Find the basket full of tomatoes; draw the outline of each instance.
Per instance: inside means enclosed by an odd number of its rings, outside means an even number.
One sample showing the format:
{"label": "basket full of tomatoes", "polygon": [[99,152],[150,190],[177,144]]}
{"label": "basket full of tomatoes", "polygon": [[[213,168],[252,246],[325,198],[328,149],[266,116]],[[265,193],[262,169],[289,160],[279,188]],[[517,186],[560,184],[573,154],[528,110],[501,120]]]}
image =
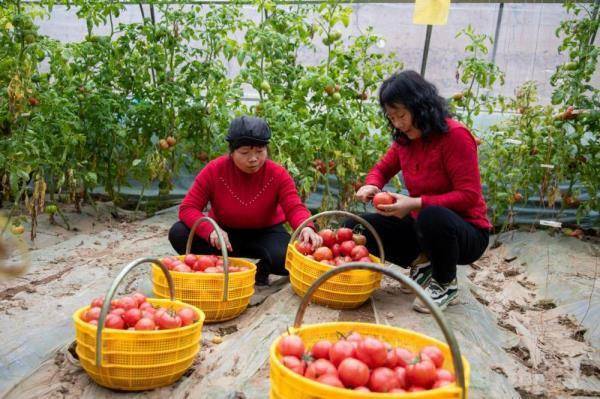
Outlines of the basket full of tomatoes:
{"label": "basket full of tomatoes", "polygon": [[[244,259],[228,257],[226,247],[217,224],[214,220],[208,217],[204,217],[197,220],[192,227],[187,243],[186,254],[180,256],[166,257],[161,260],[171,272],[176,292],[176,299],[193,305],[203,310],[206,316],[206,323],[219,322],[232,319],[239,315],[246,309],[253,294],[256,270],[256,264]],[[212,223],[221,241],[222,256],[190,254],[194,234],[197,227],[203,220]],[[168,284],[160,269],[155,265],[152,270],[153,293],[160,298],[168,297]]]}
{"label": "basket full of tomatoes", "polygon": [[[173,285],[167,268],[155,259],[139,259],[128,265],[114,281],[105,298],[95,298],[90,305],[78,309],[73,316],[76,333],[76,352],[82,366],[91,378],[100,385],[113,389],[135,391],[151,389],[169,385],[176,381],[189,369],[200,349],[201,333],[205,314],[199,309],[174,299]],[[138,293],[113,300],[118,285],[131,269],[145,262],[157,264],[170,283],[170,299],[147,298],[142,294]]]}
{"label": "basket full of tomatoes", "polygon": [[[342,211],[325,211],[306,220],[293,234],[287,249],[286,260],[286,268],[290,274],[290,282],[295,293],[302,297],[317,278],[333,268],[356,261],[384,264],[384,252],[380,237],[371,225],[364,219],[351,213]],[[323,284],[315,293],[312,300],[316,303],[338,309],[355,308],[363,304],[380,285],[382,274],[368,270],[351,270],[338,275]],[[296,241],[297,234],[310,222],[325,216],[343,216],[354,219],[365,226],[371,233],[376,240],[379,252],[379,258],[371,254],[365,245],[367,240],[363,234],[354,234],[353,230],[343,227],[336,230],[328,229],[319,230],[319,234],[323,239],[323,245],[313,251],[310,245]]]}
{"label": "basket full of tomatoes", "polygon": [[[467,360],[461,356],[456,339],[444,320],[441,312],[417,284],[406,277],[387,268],[361,262],[356,262],[331,270],[316,281],[304,298],[296,315],[294,326],[274,341],[270,349],[270,399],[318,399],[361,398],[365,399],[390,398],[417,399],[466,398],[470,368]],[[302,325],[303,317],[311,296],[317,291],[318,285],[347,269],[377,270],[410,286],[430,308],[435,319],[442,330],[448,344],[416,332],[391,326],[353,322],[337,322]]]}

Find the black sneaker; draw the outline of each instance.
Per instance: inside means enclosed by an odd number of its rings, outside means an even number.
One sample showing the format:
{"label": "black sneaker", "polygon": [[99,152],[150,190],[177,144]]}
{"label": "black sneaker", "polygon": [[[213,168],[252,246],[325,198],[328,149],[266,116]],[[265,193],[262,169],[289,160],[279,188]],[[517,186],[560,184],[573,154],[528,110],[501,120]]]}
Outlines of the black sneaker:
{"label": "black sneaker", "polygon": [[[432,268],[431,264],[427,258],[423,254],[414,261],[410,268],[409,277],[423,288],[427,287],[431,279],[432,273]],[[406,294],[412,294],[413,290],[409,287],[403,284],[401,284],[400,290]]]}
{"label": "black sneaker", "polygon": [[255,286],[262,287],[270,286],[269,285],[269,274],[259,273],[257,273],[255,277]]}
{"label": "black sneaker", "polygon": [[[441,310],[445,309],[450,305],[458,303],[458,293],[457,280],[456,278],[446,284],[441,284],[432,278],[429,284],[425,289],[426,293]],[[417,296],[413,304],[413,309],[422,313],[430,313],[429,309]]]}

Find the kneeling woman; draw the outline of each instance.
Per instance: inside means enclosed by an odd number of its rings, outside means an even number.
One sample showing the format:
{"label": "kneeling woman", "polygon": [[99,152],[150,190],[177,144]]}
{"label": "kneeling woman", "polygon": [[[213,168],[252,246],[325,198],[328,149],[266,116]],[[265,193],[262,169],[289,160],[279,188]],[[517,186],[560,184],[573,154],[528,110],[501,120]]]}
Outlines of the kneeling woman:
{"label": "kneeling woman", "polygon": [[[196,220],[204,216],[203,209],[210,203],[209,216],[219,224],[231,256],[255,258],[259,259],[256,285],[268,285],[269,274],[288,275],[284,267],[286,250],[290,237],[283,225],[287,221],[294,230],[311,215],[300,199],[293,180],[285,168],[269,159],[267,146],[271,137],[271,132],[266,122],[259,118],[244,116],[235,119],[231,122],[227,138],[230,152],[210,162],[201,170],[180,206],[179,221],[172,226],[169,233],[169,239],[174,249],[180,254],[184,253],[190,229]],[[210,254],[219,253],[220,247],[218,237],[211,224],[204,222],[197,227],[192,246],[192,254]],[[311,244],[315,249],[323,242],[312,226],[303,229],[299,235],[299,240]]]}

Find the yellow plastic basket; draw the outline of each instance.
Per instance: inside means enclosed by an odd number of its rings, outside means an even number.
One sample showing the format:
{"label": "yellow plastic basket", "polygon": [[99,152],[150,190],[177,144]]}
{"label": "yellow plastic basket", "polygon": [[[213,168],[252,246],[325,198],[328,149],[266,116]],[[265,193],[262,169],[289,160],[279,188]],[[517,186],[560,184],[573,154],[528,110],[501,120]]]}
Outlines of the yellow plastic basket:
{"label": "yellow plastic basket", "polygon": [[[371,261],[384,265],[384,251],[380,237],[373,227],[364,219],[351,213],[342,211],[326,211],[313,216],[300,225],[293,234],[287,249],[285,266],[290,274],[290,282],[295,293],[301,297],[307,292],[308,288],[321,276],[335,267],[318,262],[303,255],[296,249],[294,243],[298,234],[310,221],[326,216],[344,216],[355,219],[366,227],[373,235],[377,243],[381,259],[370,254]],[[348,309],[358,307],[368,300],[372,293],[380,287],[381,274],[368,270],[352,270],[336,276],[319,288],[312,299],[315,303],[337,309]]]}
{"label": "yellow plastic basket", "polygon": [[[296,316],[294,326],[289,332],[300,336],[308,348],[321,339],[335,341],[339,339],[339,333],[347,334],[351,332],[357,332],[364,336],[369,334],[394,346],[400,346],[416,352],[424,346],[431,345],[439,347],[444,354],[445,361],[442,367],[456,374],[457,382],[441,388],[421,392],[397,394],[391,393],[367,393],[328,386],[301,376],[284,366],[281,360],[282,356],[277,349],[279,341],[283,336],[278,337],[270,347],[270,399],[339,399],[354,398],[371,399],[388,398],[419,399],[466,398],[470,372],[470,366],[467,360],[461,356],[457,341],[445,322],[441,312],[431,300],[425,297],[424,290],[404,276],[384,268],[364,263],[351,263],[332,270],[317,280],[303,299]],[[416,332],[396,327],[354,322],[336,322],[301,326],[304,314],[312,295],[318,291],[317,287],[326,280],[347,269],[356,269],[358,268],[377,270],[398,280],[411,287],[424,301],[430,307],[433,316],[438,323],[450,345]]]}
{"label": "yellow plastic basket", "polygon": [[[197,220],[192,227],[187,243],[186,254],[190,253],[195,231],[198,225],[204,221],[212,223],[219,236],[223,258],[225,273],[199,273],[171,272],[177,299],[202,309],[206,317],[205,322],[210,323],[226,321],[235,318],[245,311],[254,292],[255,276],[257,268],[253,262],[238,258],[228,258],[227,250],[217,224],[214,220],[208,217],[204,217]],[[160,298],[167,298],[169,294],[168,284],[159,267],[153,264],[152,275],[153,294]],[[247,267],[247,271],[229,273],[228,269],[230,266]],[[183,260],[186,255],[180,255],[178,259]]]}
{"label": "yellow plastic basket", "polygon": [[[81,318],[82,313],[90,308],[88,306],[78,309],[73,315],[76,334],[76,352],[83,368],[94,381],[100,385],[113,389],[132,391],[148,390],[169,385],[178,380],[192,364],[200,348],[201,332],[205,316],[199,308],[171,299],[159,299],[147,298],[148,302],[155,306],[170,308],[176,311],[183,307],[191,307],[199,316],[198,322],[177,329],[145,331],[119,330],[100,327],[84,322]],[[103,326],[113,296],[120,281],[133,267],[145,262],[159,262],[152,259],[139,259],[127,266],[116,279],[106,296],[98,325]],[[163,265],[161,272],[169,273]]]}

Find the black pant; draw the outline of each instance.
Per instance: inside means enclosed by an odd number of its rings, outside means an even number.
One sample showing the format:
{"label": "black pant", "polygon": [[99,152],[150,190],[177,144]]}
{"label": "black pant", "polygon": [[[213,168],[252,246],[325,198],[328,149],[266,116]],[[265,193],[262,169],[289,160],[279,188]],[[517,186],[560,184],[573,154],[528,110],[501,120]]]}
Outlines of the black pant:
{"label": "black pant", "polygon": [[[456,277],[456,264],[469,264],[479,259],[487,247],[489,240],[489,230],[478,228],[467,222],[454,212],[444,207],[431,206],[421,210],[416,221],[410,216],[400,219],[393,217],[387,217],[374,213],[360,215],[370,223],[381,237],[387,260],[404,267],[408,267],[418,256],[422,252],[426,253],[433,267],[433,276],[439,283],[448,283]],[[375,240],[366,228],[364,233],[367,238],[367,246],[370,252],[377,255],[377,246]],[[345,225],[352,228],[358,223],[353,220],[346,220]]]}
{"label": "black pant", "polygon": [[[284,276],[289,274],[285,267],[285,261],[287,246],[290,240],[290,236],[281,223],[267,228],[259,229],[231,229],[222,227],[227,233],[233,249],[228,255],[234,257],[260,258],[257,274],[267,275],[272,274]],[[190,230],[183,222],[178,221],[171,228],[169,232],[169,240],[177,253],[184,254]],[[196,254],[213,254],[220,255],[221,251],[212,246],[200,237],[195,236],[192,244],[191,253]]]}

